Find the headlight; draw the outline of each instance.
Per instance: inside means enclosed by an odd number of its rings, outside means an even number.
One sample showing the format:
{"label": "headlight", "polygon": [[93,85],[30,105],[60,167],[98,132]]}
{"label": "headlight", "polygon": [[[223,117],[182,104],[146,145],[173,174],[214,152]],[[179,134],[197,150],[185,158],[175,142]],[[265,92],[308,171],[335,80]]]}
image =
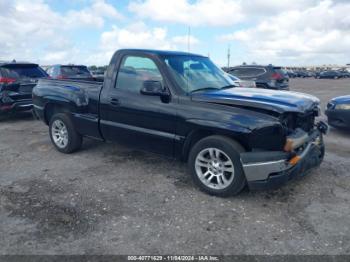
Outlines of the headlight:
{"label": "headlight", "polygon": [[340,110],[350,110],[350,104],[337,104],[335,107],[335,109]]}
{"label": "headlight", "polygon": [[252,148],[255,148],[274,151],[282,151],[284,146],[286,142],[286,134],[285,130],[282,125],[278,123],[274,125],[255,129],[251,134],[249,142],[249,146]]}
{"label": "headlight", "polygon": [[329,102],[326,107],[326,110],[333,110],[335,108],[335,104],[331,102]]}

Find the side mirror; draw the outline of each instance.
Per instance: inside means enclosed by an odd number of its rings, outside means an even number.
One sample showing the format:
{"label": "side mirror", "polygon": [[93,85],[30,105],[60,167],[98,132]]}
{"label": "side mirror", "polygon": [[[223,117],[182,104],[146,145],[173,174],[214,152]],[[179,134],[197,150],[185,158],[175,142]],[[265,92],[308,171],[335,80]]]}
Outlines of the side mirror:
{"label": "side mirror", "polygon": [[157,81],[147,80],[143,82],[143,85],[140,91],[142,95],[157,96],[161,96],[165,94],[167,92],[165,92],[161,82],[159,81]]}

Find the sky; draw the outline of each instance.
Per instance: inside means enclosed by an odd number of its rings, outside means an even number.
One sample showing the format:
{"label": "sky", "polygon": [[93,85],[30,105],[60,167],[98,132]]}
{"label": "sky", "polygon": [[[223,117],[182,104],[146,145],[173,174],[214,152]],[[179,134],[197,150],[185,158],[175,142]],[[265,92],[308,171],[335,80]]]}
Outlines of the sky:
{"label": "sky", "polygon": [[[283,66],[337,64],[341,65],[350,63],[350,0],[128,0],[0,0],[0,60],[16,60],[36,62],[45,65],[60,63],[68,63],[92,65],[107,65],[113,53],[120,48],[140,48],[188,51],[208,56],[219,66],[227,66],[227,51],[230,47],[230,66],[243,63],[274,64]],[[189,27],[191,34],[188,38]]]}

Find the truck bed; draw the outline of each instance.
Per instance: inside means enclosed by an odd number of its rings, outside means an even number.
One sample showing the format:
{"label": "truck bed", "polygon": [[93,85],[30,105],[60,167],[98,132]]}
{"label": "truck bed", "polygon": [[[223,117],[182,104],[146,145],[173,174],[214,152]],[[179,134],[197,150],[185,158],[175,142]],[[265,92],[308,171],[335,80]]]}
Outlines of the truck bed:
{"label": "truck bed", "polygon": [[[38,112],[43,111],[45,107],[49,106],[52,100],[60,101],[70,107],[69,109],[73,116],[73,119],[76,124],[77,129],[82,133],[93,136],[100,137],[100,134],[98,126],[99,116],[99,98],[103,83],[95,81],[67,80],[40,79],[36,87],[33,92],[33,102]],[[43,114],[40,118],[46,118]]]}

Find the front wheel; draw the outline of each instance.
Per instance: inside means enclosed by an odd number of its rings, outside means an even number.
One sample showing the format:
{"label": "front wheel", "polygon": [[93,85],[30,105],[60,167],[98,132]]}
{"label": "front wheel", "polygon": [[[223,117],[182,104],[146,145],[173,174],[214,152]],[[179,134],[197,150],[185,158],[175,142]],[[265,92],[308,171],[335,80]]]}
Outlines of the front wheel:
{"label": "front wheel", "polygon": [[224,197],[238,194],[242,190],[246,183],[245,177],[240,159],[240,153],[244,151],[243,147],[229,138],[221,136],[212,136],[200,140],[191,150],[188,163],[190,173],[195,183],[204,191],[212,195],[220,196]]}
{"label": "front wheel", "polygon": [[58,151],[68,154],[73,152],[77,150],[81,147],[82,143],[82,136],[77,133],[71,120],[66,114],[60,113],[53,116],[50,121],[49,127],[50,133],[50,137],[52,142]]}

